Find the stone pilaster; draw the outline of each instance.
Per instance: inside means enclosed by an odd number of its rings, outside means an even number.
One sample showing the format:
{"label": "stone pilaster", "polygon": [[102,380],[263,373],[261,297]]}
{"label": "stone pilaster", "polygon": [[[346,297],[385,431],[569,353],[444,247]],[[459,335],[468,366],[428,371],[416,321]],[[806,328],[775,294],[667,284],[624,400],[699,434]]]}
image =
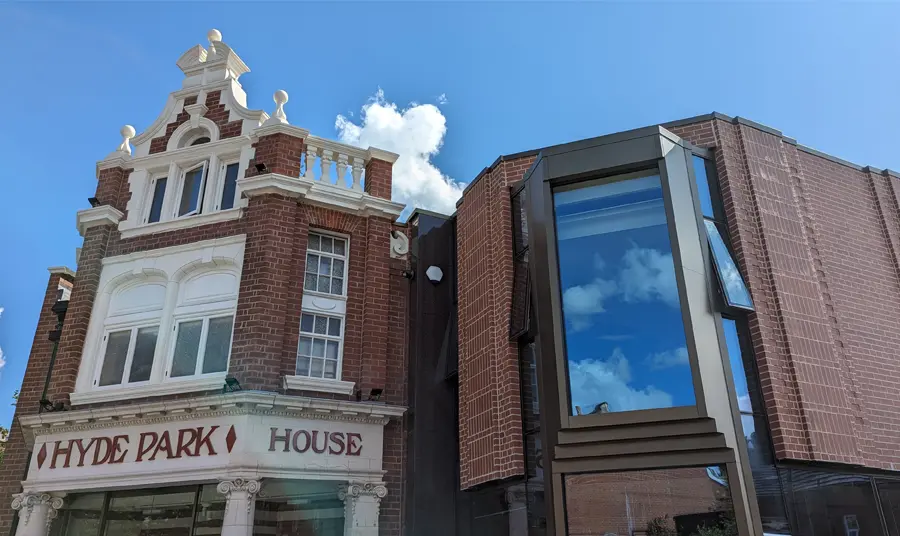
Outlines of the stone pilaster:
{"label": "stone pilaster", "polygon": [[47,493],[21,493],[14,496],[11,507],[19,512],[19,520],[15,536],[48,536],[52,521],[58,516],[58,510],[63,506],[63,500],[61,496]]}
{"label": "stone pilaster", "polygon": [[383,483],[358,483],[352,482],[339,490],[338,496],[345,504],[345,536],[379,536],[379,526],[380,502],[387,494],[387,489]]}
{"label": "stone pilaster", "polygon": [[260,489],[260,482],[255,480],[237,479],[220,481],[216,490],[226,497],[226,506],[221,535],[226,536],[252,536],[253,530],[256,496]]}

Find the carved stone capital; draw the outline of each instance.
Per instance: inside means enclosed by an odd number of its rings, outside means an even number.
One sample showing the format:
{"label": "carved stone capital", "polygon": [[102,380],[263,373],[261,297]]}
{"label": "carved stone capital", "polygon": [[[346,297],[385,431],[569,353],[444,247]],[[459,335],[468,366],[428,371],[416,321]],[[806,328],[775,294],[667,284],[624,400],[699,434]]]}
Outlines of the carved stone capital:
{"label": "carved stone capital", "polygon": [[[260,491],[261,485],[259,481],[240,478],[235,479],[220,481],[217,487],[217,491],[226,496],[226,514],[231,505],[232,500],[246,500],[247,513],[249,514],[253,506],[256,494]],[[245,493],[247,498],[240,496]]]}
{"label": "carved stone capital", "polygon": [[390,254],[391,258],[404,258],[409,251],[409,238],[405,233],[395,230],[391,230],[390,247]]}
{"label": "carved stone capital", "polygon": [[22,493],[14,495],[11,507],[19,512],[20,519],[23,526],[27,526],[35,509],[40,510],[46,508],[46,517],[44,521],[49,529],[52,522],[58,515],[58,510],[62,508],[63,504],[63,498],[46,493]]}

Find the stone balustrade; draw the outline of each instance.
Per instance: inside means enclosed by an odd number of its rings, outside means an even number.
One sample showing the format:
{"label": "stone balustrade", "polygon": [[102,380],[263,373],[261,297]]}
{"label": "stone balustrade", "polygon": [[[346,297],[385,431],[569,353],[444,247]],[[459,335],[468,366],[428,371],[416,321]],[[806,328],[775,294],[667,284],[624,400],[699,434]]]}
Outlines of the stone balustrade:
{"label": "stone balustrade", "polygon": [[368,151],[352,146],[314,136],[309,136],[306,141],[303,159],[304,168],[303,177],[307,179],[322,182],[340,188],[363,191],[365,186],[365,169],[370,156]]}

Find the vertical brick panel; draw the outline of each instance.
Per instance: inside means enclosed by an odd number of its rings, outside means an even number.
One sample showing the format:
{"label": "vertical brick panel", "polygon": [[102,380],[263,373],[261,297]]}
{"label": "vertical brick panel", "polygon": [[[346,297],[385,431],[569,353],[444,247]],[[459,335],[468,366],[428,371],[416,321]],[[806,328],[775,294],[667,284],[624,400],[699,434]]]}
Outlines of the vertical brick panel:
{"label": "vertical brick panel", "polygon": [[384,388],[386,379],[386,365],[389,329],[388,317],[390,288],[389,259],[391,223],[386,219],[371,217],[367,220],[364,316],[363,338],[365,342],[362,355],[360,386],[365,397],[372,388]]}
{"label": "vertical brick panel", "polygon": [[112,224],[90,228],[86,231],[79,260],[77,274],[69,302],[65,325],[62,331],[55,365],[51,375],[51,381],[47,397],[51,400],[68,402],[70,394],[74,389],[84,347],[88,324],[98,290],[103,258],[107,256],[107,248],[111,234],[116,232]]}
{"label": "vertical brick panel", "polygon": [[295,200],[270,194],[251,198],[246,213],[246,241],[234,331],[232,353],[229,370],[240,382],[243,388],[275,391],[281,388],[282,356],[285,325],[291,280],[295,213],[298,205]]}
{"label": "vertical brick panel", "polygon": [[521,422],[521,403],[517,347],[509,341],[509,322],[513,287],[511,202],[509,186],[520,179],[533,161],[533,156],[502,162],[470,186],[457,212],[458,232],[457,238],[459,286],[459,401],[461,487],[466,488],[492,480],[524,474],[524,452]]}
{"label": "vertical brick panel", "polygon": [[[8,534],[15,513],[10,507],[12,495],[21,491],[21,481],[25,478],[29,453],[18,419],[22,415],[38,414],[39,402],[46,381],[54,344],[48,339],[49,332],[55,329],[58,321],[57,316],[51,309],[56,302],[57,291],[60,281],[71,281],[70,277],[59,274],[50,274],[40,312],[28,362],[21,387],[2,465],[0,465],[0,528],[0,534]],[[11,402],[7,400],[2,403]]]}
{"label": "vertical brick panel", "polygon": [[391,199],[392,191],[392,163],[372,158],[367,164],[365,172],[365,191],[375,197],[387,199]]}
{"label": "vertical brick panel", "polygon": [[254,158],[250,160],[244,176],[249,177],[259,174],[256,169],[256,164],[265,164],[267,168],[267,173],[275,173],[295,177],[300,177],[300,166],[304,143],[303,139],[281,133],[260,137],[253,145],[255,152]]}

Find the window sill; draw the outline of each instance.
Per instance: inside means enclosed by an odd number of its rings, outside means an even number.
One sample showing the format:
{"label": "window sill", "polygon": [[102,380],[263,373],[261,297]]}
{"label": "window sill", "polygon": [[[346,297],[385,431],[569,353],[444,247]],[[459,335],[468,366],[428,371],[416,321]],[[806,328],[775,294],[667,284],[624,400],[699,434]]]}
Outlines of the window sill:
{"label": "window sill", "polygon": [[72,405],[76,405],[124,400],[149,397],[163,396],[187,392],[194,392],[221,389],[224,385],[226,373],[219,373],[214,375],[196,379],[174,380],[168,380],[163,383],[131,387],[124,387],[112,389],[100,389],[71,393],[70,398]]}
{"label": "window sill", "polygon": [[157,233],[183,229],[204,225],[234,220],[240,218],[242,214],[242,206],[230,209],[217,211],[205,214],[189,216],[148,224],[143,224],[138,226],[123,229],[121,223],[119,229],[121,233],[121,238],[125,239]]}
{"label": "window sill", "polygon": [[312,378],[303,376],[289,375],[284,376],[284,389],[311,391],[340,394],[351,395],[355,386],[355,382],[350,382],[338,380],[316,378]]}

